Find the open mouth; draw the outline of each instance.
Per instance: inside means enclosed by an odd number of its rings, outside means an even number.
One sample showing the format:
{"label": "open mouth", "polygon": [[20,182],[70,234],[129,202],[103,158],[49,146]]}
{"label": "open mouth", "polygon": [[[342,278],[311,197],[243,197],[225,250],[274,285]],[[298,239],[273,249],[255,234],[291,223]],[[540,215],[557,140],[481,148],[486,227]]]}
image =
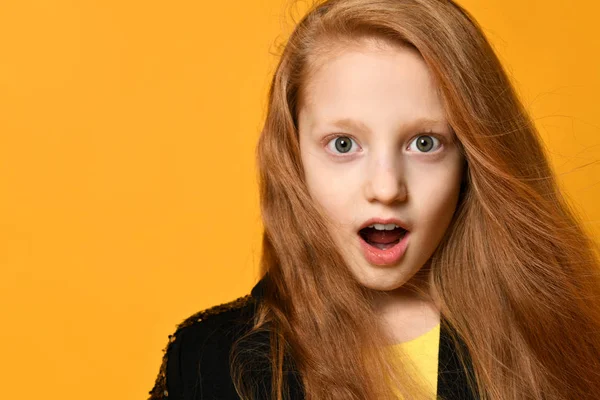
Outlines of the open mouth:
{"label": "open mouth", "polygon": [[362,229],[358,232],[362,239],[368,244],[381,250],[385,250],[394,246],[399,243],[408,231],[397,226],[391,229],[381,229],[381,225],[376,229],[373,225]]}

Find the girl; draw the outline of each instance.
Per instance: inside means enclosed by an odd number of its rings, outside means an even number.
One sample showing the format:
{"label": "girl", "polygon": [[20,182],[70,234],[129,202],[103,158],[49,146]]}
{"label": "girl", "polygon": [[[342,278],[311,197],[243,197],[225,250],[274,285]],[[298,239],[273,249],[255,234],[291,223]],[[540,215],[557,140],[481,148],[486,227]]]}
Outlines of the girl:
{"label": "girl", "polygon": [[[479,26],[467,12],[451,0],[329,0],[313,7],[297,26],[286,45],[270,86],[268,115],[258,145],[261,205],[265,230],[261,266],[264,276],[248,296],[198,313],[182,323],[170,340],[151,399],[398,399],[593,399],[600,393],[600,280],[596,247],[561,194],[535,128]],[[418,357],[410,348],[418,339],[424,353]]]}

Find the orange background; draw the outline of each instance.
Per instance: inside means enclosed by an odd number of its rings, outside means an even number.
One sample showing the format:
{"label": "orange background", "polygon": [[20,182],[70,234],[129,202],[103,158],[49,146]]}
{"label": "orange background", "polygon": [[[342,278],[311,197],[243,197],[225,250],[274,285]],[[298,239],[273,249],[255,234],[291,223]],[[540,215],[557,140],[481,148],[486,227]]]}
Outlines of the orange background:
{"label": "orange background", "polygon": [[[154,381],[167,338],[178,322],[196,311],[247,294],[257,278],[261,229],[255,180],[254,149],[264,114],[267,85],[276,62],[276,43],[286,38],[292,24],[283,0],[221,1],[115,1],[22,0],[0,2],[0,289],[2,361],[0,368],[2,399],[145,399]],[[598,1],[530,0],[463,0],[485,28],[539,126],[565,190],[589,222],[585,226],[597,237],[600,193],[598,95],[600,88],[600,24],[596,23],[600,8]],[[291,14],[299,16],[306,5],[303,1]]]}

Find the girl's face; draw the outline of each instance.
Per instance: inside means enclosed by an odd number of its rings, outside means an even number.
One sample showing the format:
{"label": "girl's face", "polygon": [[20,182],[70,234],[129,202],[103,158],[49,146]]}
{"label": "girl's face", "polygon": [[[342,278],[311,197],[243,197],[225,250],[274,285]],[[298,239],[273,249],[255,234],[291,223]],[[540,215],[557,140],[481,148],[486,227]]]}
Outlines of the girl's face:
{"label": "girl's face", "polygon": [[[444,110],[427,67],[416,51],[406,48],[376,45],[370,42],[361,42],[355,49],[343,51],[325,62],[312,76],[306,87],[303,105],[299,112],[299,133],[301,154],[308,188],[313,199],[321,205],[330,219],[331,233],[352,272],[363,285],[372,289],[388,291],[397,289],[411,279],[428,260],[438,245],[450,223],[457,204],[463,170],[463,157],[454,141],[455,137],[445,118]],[[390,224],[401,226],[408,230],[407,234]],[[388,225],[368,228],[378,222]]]}

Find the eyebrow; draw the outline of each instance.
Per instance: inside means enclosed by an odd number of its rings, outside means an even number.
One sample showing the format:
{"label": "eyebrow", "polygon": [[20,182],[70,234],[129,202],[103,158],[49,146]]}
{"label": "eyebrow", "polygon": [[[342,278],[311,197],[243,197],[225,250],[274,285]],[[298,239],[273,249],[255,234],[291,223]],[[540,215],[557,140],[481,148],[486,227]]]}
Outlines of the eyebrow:
{"label": "eyebrow", "polygon": [[[440,120],[425,117],[422,117],[403,123],[401,127],[401,130],[412,129],[419,127],[427,128],[441,125],[449,128],[448,124]],[[326,124],[343,129],[363,131],[368,133],[369,129],[363,122],[350,118],[342,118]]]}

